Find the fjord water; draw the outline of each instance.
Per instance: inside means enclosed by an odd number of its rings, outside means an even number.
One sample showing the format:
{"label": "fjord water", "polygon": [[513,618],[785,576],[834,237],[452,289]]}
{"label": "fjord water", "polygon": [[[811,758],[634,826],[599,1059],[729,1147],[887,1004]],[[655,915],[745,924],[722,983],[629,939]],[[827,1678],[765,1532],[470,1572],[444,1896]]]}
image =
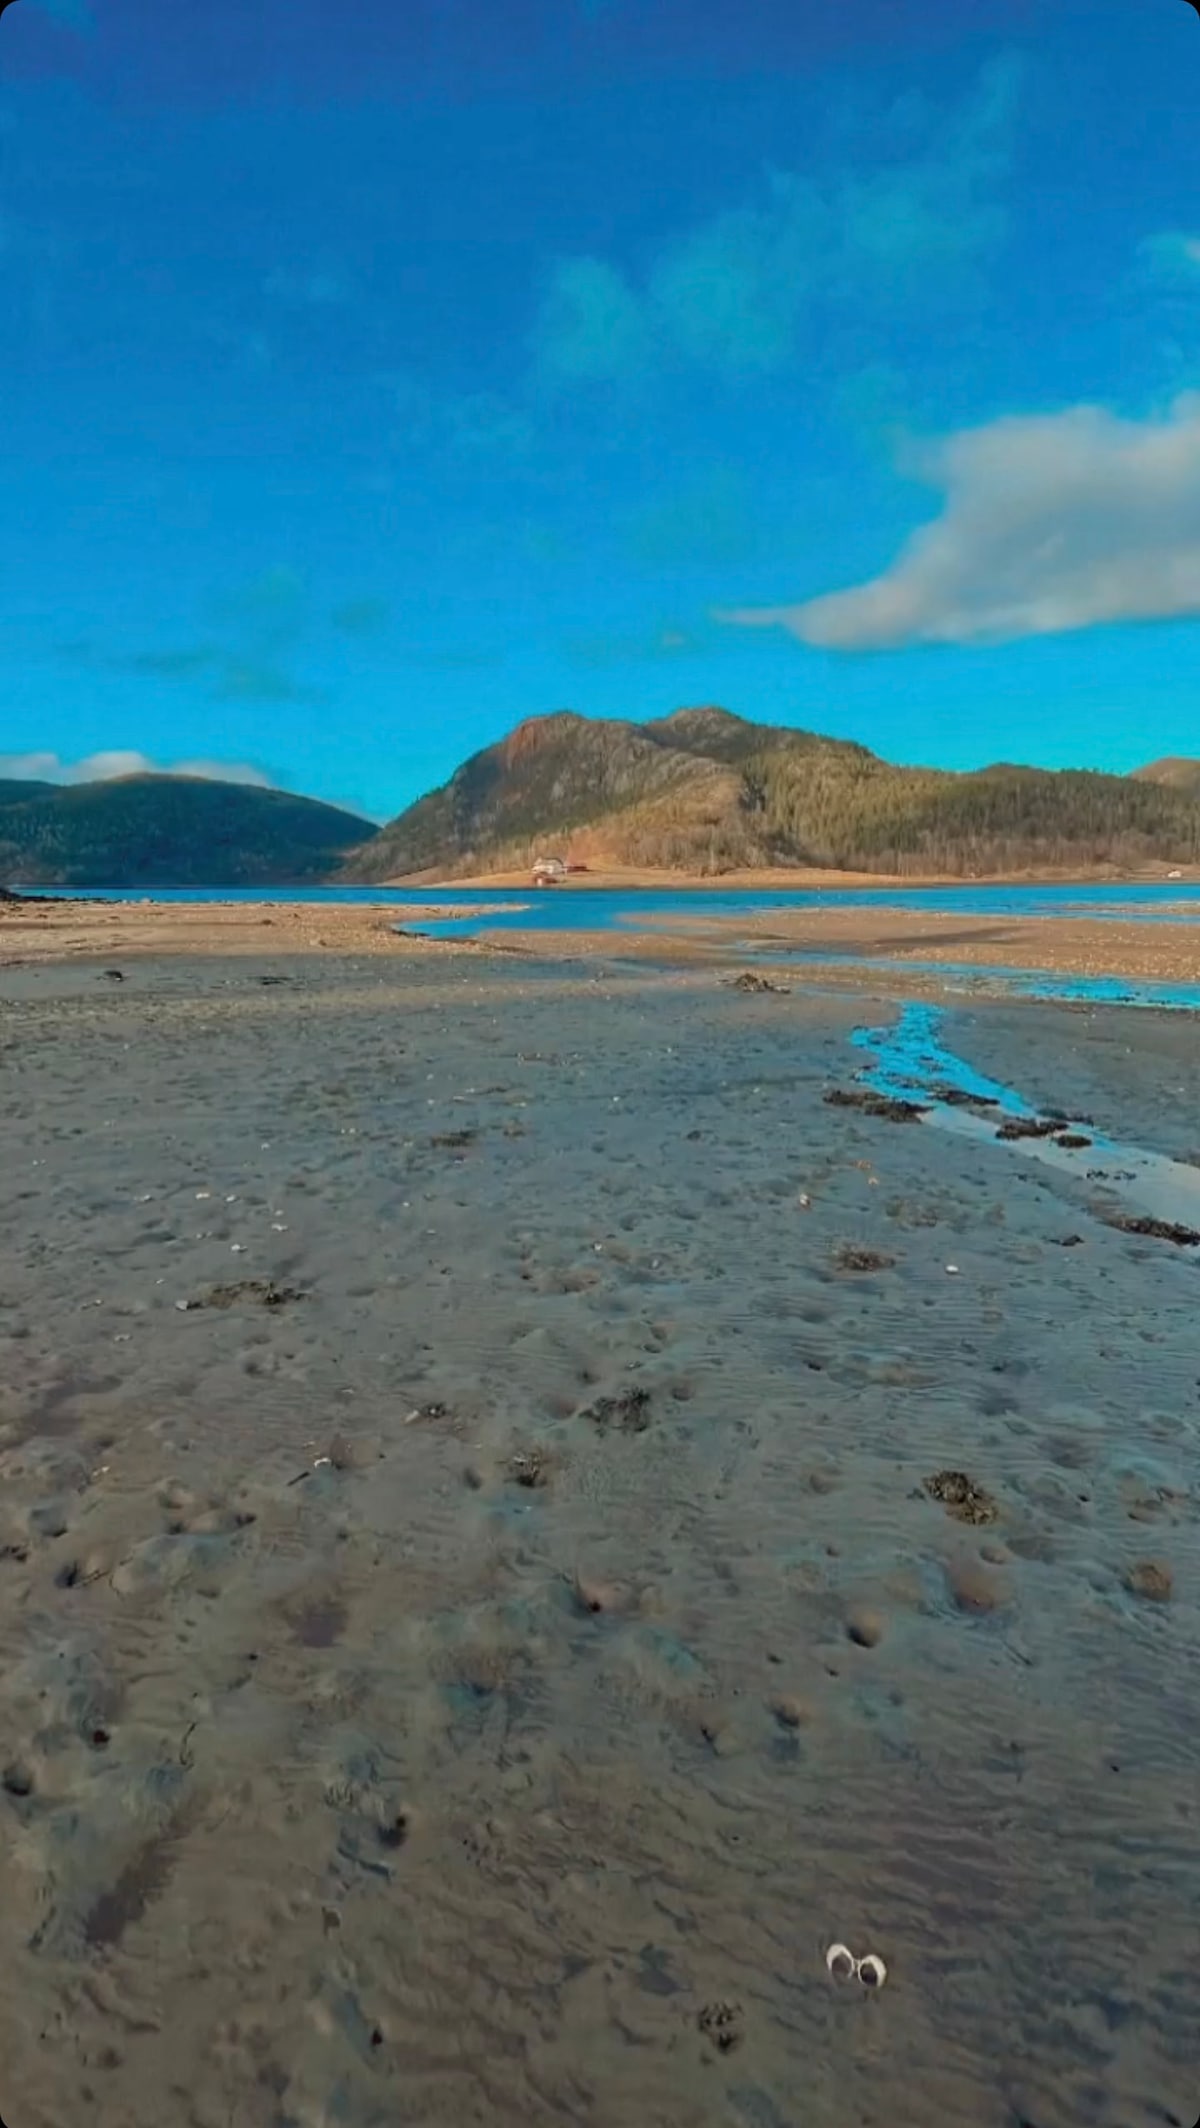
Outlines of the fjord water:
{"label": "fjord water", "polygon": [[621,931],[674,918],[737,918],[797,910],[831,908],[894,908],[975,916],[1119,918],[1133,913],[1139,921],[1200,921],[1200,881],[1072,884],[972,883],[926,888],[757,889],[588,887],[529,890],[410,886],[406,887],[125,888],[41,890],[62,897],[86,891],[88,898],[124,902],[182,902],[422,905],[455,912],[449,920],[421,920],[419,930],[430,936],[477,935],[510,929],[555,933]]}

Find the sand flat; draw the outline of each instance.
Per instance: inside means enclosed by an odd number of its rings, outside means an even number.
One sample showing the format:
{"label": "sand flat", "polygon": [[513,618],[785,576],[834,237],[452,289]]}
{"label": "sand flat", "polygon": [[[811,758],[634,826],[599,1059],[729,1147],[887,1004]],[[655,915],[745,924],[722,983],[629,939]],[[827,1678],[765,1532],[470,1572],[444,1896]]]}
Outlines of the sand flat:
{"label": "sand flat", "polygon": [[970,967],[1036,968],[1072,976],[1124,976],[1139,982],[1200,984],[1200,925],[1181,914],[1178,921],[1138,919],[1136,915],[964,916],[960,911],[838,908],[751,912],[744,916],[706,916],[702,911],[646,921],[647,932],[675,933],[710,946],[767,946],[795,953],[830,953],[902,966],[909,959]]}
{"label": "sand flat", "polygon": [[[1195,1253],[1115,1233],[1086,1174],[1053,1176],[1012,1149],[828,1105],[858,1066],[853,1029],[895,1010],[887,994],[736,995],[711,970],[556,968],[450,952],[299,950],[134,956],[118,986],[92,957],[0,969],[0,1731],[5,1743],[0,2112],[18,2128],[505,2122],[805,2123],[1123,2128],[1194,2111],[1194,1967],[1200,1859],[1192,1738],[1200,1628]],[[1194,1021],[977,1005],[946,1022],[966,1053],[1181,1159],[1196,1133]],[[836,1937],[888,1961],[880,1996],[828,1979],[823,1951]],[[961,1470],[996,1503],[994,1522],[956,1520],[925,1481]]]}
{"label": "sand flat", "polygon": [[[127,902],[26,897],[0,904],[0,968],[20,963],[107,959],[117,962],[125,955],[285,956],[328,952],[357,955],[398,952],[396,926],[453,912],[432,902],[388,903],[184,901],[167,903],[133,899]],[[445,951],[430,941],[409,939],[404,949],[413,953]]]}
{"label": "sand flat", "polygon": [[[734,964],[743,951],[795,955],[790,979],[805,979],[804,955],[833,956],[843,964],[839,975],[818,965],[807,973],[816,981],[877,982],[880,962],[901,979],[921,981],[921,964],[951,968],[1039,969],[1066,976],[1124,977],[1136,981],[1200,986],[1200,929],[1181,906],[1178,921],[1123,915],[976,916],[934,909],[835,906],[713,915],[690,909],[641,914],[636,926],[619,924],[608,930],[566,929],[551,934],[517,925],[489,938],[471,937],[471,911],[432,899],[407,903],[288,903],[24,901],[0,905],[0,968],[66,962],[119,964],[124,957],[273,957],[316,954],[397,958],[513,954],[535,959],[551,954],[558,963],[621,959],[677,965]],[[426,927],[452,920],[445,935],[426,936]]]}

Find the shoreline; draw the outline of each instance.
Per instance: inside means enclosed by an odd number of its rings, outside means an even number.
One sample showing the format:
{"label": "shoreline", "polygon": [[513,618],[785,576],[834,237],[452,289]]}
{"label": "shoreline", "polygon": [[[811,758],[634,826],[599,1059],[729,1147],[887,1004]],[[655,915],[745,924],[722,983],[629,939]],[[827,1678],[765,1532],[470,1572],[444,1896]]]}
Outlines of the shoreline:
{"label": "shoreline", "polygon": [[1200,932],[1195,922],[1129,917],[979,916],[872,905],[869,912],[844,906],[726,915],[649,916],[636,928],[561,933],[515,927],[500,935],[427,937],[421,924],[469,919],[469,914],[431,900],[411,903],[280,903],[51,901],[0,904],[0,968],[155,957],[279,958],[309,954],[352,957],[521,959],[586,965],[608,960],[728,968],[748,956],[779,955],[790,983],[932,981],[931,963],[951,971],[995,969],[1162,984],[1200,985]]}
{"label": "shoreline", "polygon": [[[1184,885],[1200,883],[1200,865],[1173,866],[1162,860],[1141,867],[1033,868],[1016,872],[974,875],[926,873],[903,874],[800,867],[760,868],[706,874],[649,867],[594,866],[567,876],[543,891],[581,890],[702,891],[715,893],[737,891],[900,891],[1036,885],[1068,886],[1177,884]],[[435,872],[404,875],[379,883],[392,891],[524,891],[534,886],[529,869],[509,869],[450,878]]]}

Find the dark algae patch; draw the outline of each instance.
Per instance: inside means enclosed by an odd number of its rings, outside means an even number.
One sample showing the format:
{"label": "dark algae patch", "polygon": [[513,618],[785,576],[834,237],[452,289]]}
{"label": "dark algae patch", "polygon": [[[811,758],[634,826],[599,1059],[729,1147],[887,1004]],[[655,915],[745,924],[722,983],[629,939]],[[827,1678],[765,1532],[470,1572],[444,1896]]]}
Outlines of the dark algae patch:
{"label": "dark algae patch", "polygon": [[774,981],[766,976],[752,971],[745,971],[728,981],[726,987],[740,992],[752,994],[772,994],[789,995],[789,987]]}
{"label": "dark algae patch", "polygon": [[1181,1247],[1200,1247],[1200,1231],[1180,1223],[1142,1215],[1114,1213],[1105,1215],[1105,1223],[1119,1231],[1138,1237],[1160,1239]]}
{"label": "dark algae patch", "polygon": [[149,1838],[135,1853],[110,1888],[99,1895],[84,1917],[83,1932],[85,1943],[96,1948],[113,1948],[120,1944],[128,1929],[141,1921],[150,1906],[166,1890],[184,1842],[196,1822],[195,1806],[187,1806],[161,1830]]}
{"label": "dark algae patch", "polygon": [[700,2033],[724,2055],[740,2046],[744,2038],[744,2018],[739,2005],[725,2001],[714,2001],[703,2006],[698,2015],[697,2022]]}
{"label": "dark algae patch", "polygon": [[614,1395],[602,1397],[590,1406],[584,1414],[602,1433],[612,1431],[629,1434],[642,1433],[648,1429],[651,1398],[648,1390],[639,1387],[623,1390]]}
{"label": "dark algae patch", "polygon": [[864,1087],[830,1089],[823,1096],[825,1104],[834,1107],[854,1109],[883,1120],[902,1123],[919,1120],[928,1110],[928,1105],[879,1093]]}
{"label": "dark algae patch", "polygon": [[953,1518],[975,1526],[990,1524],[999,1518],[998,1504],[985,1489],[977,1484],[963,1471],[942,1470],[923,1480],[924,1490],[933,1499],[939,1502]]}
{"label": "dark algae patch", "polygon": [[868,1247],[847,1243],[839,1246],[835,1252],[835,1264],[839,1270],[849,1273],[873,1273],[893,1268],[896,1260],[894,1256]]}
{"label": "dark algae patch", "polygon": [[204,1309],[227,1310],[241,1304],[256,1304],[268,1308],[278,1308],[306,1297],[297,1289],[278,1285],[271,1280],[248,1280],[231,1283],[213,1285],[205,1294],[178,1304],[183,1312],[196,1312]]}

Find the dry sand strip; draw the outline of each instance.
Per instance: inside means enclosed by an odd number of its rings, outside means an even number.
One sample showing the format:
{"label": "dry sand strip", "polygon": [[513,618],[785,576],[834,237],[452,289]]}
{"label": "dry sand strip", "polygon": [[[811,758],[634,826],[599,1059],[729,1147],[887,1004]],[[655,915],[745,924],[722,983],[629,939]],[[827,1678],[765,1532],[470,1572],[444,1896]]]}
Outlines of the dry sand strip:
{"label": "dry sand strip", "polygon": [[399,939],[395,927],[455,914],[454,910],[429,903],[393,904],[186,902],[36,900],[32,898],[0,903],[0,964],[151,955],[291,955],[316,951],[346,954],[436,953],[463,949],[414,938]]}
{"label": "dry sand strip", "polygon": [[[729,963],[745,948],[843,955],[871,963],[864,978],[876,984],[886,962],[909,988],[905,963],[930,961],[959,966],[1046,970],[1051,973],[1185,984],[1200,984],[1200,925],[1126,919],[965,917],[951,912],[836,908],[764,912],[734,919],[670,913],[613,931],[549,933],[516,929],[473,942],[466,917],[462,936],[434,940],[422,936],[423,924],[462,916],[461,908],[436,904],[176,903],[20,902],[0,905],[0,965],[152,955],[280,955],[317,952],[398,956],[521,954],[563,961],[624,958]],[[806,972],[799,957],[788,975],[794,981]]]}

